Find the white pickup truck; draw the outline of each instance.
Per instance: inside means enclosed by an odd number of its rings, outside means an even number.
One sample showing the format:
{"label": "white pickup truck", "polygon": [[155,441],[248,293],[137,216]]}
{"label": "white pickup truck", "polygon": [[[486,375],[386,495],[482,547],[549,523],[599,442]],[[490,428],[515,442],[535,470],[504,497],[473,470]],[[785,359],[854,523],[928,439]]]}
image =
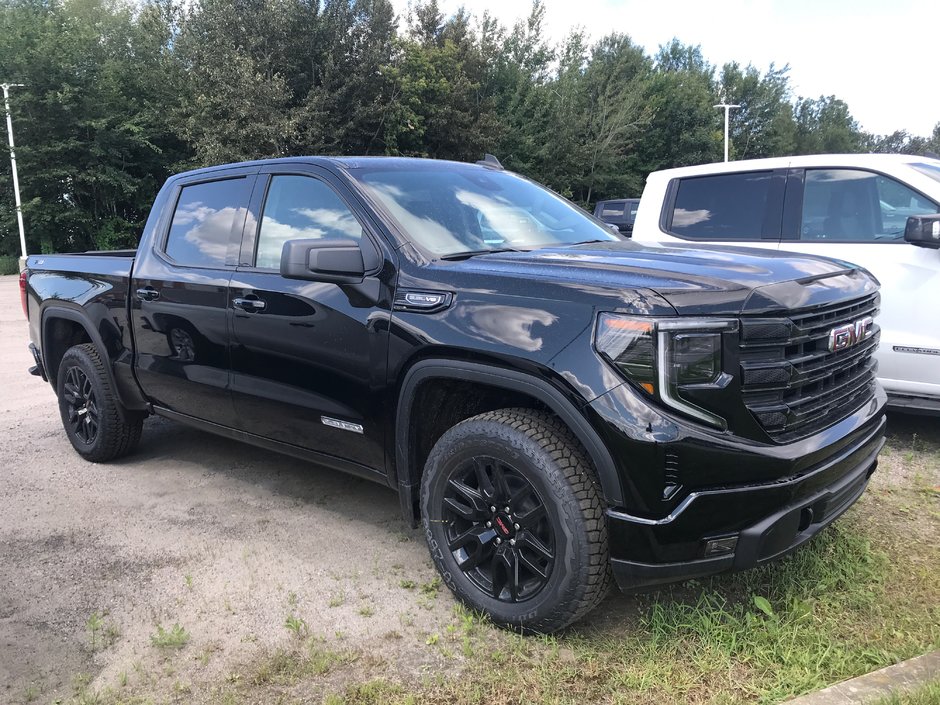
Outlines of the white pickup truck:
{"label": "white pickup truck", "polygon": [[817,155],[718,163],[653,172],[648,178],[632,232],[633,241],[688,244],[741,245],[821,255],[862,265],[881,281],[879,376],[893,407],[910,411],[940,413],[940,215],[940,160],[914,156],[868,154],[864,155]]}

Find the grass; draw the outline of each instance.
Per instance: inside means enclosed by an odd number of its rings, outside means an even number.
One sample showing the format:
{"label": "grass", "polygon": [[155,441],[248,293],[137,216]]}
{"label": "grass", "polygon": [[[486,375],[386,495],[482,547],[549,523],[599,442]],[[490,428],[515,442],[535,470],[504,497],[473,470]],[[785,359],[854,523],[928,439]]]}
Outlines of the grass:
{"label": "grass", "polygon": [[176,622],[170,629],[166,629],[161,625],[157,625],[157,632],[150,637],[152,646],[162,649],[182,649],[190,640],[190,634]]}
{"label": "grass", "polygon": [[871,705],[940,705],[940,679],[936,679],[921,686],[908,691],[894,694],[878,700]]}
{"label": "grass", "polygon": [[0,256],[0,275],[4,275],[19,274],[19,261],[17,257],[11,256]]}
{"label": "grass", "polygon": [[[936,487],[940,476],[940,436],[935,432],[908,432],[893,434],[879,475],[860,504],[804,548],[783,561],[748,572],[691,582],[634,598],[630,614],[608,627],[581,626],[555,637],[521,637],[478,626],[476,635],[456,634],[463,641],[464,672],[456,678],[434,677],[405,685],[382,679],[354,683],[327,701],[354,705],[422,703],[470,705],[494,702],[727,703],[775,703],[940,647],[940,587],[935,577],[940,558]],[[936,703],[936,694],[927,689],[923,698],[910,703]],[[441,637],[433,633],[426,642],[436,645]],[[619,597],[611,601],[630,604],[629,598]]]}

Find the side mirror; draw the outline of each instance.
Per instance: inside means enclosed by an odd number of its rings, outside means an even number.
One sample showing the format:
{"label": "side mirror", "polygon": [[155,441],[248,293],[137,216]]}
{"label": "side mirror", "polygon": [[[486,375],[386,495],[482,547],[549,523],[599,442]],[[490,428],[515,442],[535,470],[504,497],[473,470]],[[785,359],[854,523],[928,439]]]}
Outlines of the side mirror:
{"label": "side mirror", "polygon": [[904,236],[905,241],[918,246],[935,249],[940,249],[940,214],[928,215],[912,216],[907,219]]}
{"label": "side mirror", "polygon": [[350,239],[297,239],[288,241],[283,244],[280,266],[281,276],[292,279],[298,279],[341,284],[352,284],[361,283],[366,272],[378,266],[378,254],[369,242],[364,250],[357,241]]}

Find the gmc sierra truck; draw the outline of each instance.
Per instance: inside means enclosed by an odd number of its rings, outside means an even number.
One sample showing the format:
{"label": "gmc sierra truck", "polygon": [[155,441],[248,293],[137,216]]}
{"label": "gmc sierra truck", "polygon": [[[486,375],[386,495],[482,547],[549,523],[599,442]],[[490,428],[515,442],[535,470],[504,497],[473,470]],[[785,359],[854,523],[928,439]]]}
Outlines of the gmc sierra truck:
{"label": "gmc sierra truck", "polygon": [[31,256],[21,281],[37,374],[56,390],[64,430],[79,455],[99,463],[132,452],[149,413],[382,483],[398,492],[405,521],[423,525],[431,556],[456,597],[503,625],[540,633],[564,628],[599,604],[613,579],[626,591],[763,564],[800,546],[840,515],[864,492],[884,439],[884,394],[876,380],[878,284],[863,268],[825,258],[760,251],[637,245],[543,187],[504,170],[493,158],[476,164],[397,158],[293,158],[212,167],[170,177],[158,195],[136,251]]}

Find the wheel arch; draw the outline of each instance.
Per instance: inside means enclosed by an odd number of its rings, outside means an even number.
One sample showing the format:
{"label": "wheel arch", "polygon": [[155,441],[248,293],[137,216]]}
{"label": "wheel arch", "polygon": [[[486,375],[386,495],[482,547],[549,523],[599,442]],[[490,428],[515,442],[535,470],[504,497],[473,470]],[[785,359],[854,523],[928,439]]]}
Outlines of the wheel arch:
{"label": "wheel arch", "polygon": [[503,393],[521,395],[536,401],[540,407],[556,415],[571,431],[583,446],[596,470],[605,499],[612,506],[622,505],[623,488],[613,459],[600,437],[574,403],[560,390],[547,381],[527,373],[475,362],[444,359],[427,359],[415,363],[406,373],[399,392],[394,431],[396,480],[404,519],[416,526],[419,519],[419,501],[418,496],[423,466],[415,441],[416,425],[414,421],[415,404],[423,385],[432,380],[444,380],[481,385]]}
{"label": "wheel arch", "polygon": [[83,309],[58,304],[43,308],[40,326],[42,362],[51,385],[56,389],[58,370],[62,359],[67,350],[75,345],[86,343],[93,344],[105,363],[104,367],[110,384],[124,408],[131,409],[139,409],[142,405],[137,401],[128,399],[125,390],[125,385],[118,384],[114,368],[114,357],[99,332]]}

